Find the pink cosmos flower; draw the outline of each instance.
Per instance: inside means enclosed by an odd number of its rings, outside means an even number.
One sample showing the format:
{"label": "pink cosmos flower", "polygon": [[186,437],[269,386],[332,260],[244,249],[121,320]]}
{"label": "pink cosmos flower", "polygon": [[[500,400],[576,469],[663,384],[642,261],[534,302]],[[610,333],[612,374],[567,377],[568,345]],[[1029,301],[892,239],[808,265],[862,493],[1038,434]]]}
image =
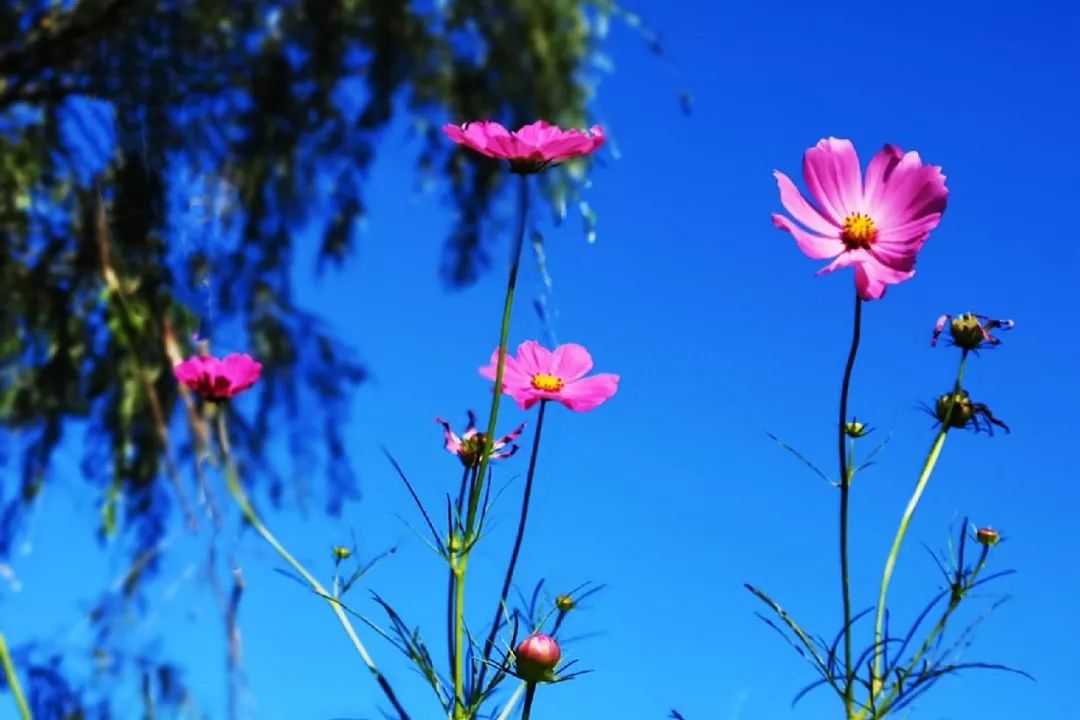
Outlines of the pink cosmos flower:
{"label": "pink cosmos flower", "polygon": [[452,141],[489,157],[508,160],[512,171],[521,174],[537,173],[552,164],[592,153],[605,142],[605,136],[601,127],[595,124],[587,133],[576,129],[565,130],[539,120],[512,133],[496,122],[482,121],[467,123],[460,126],[449,124],[443,127],[444,132]]}
{"label": "pink cosmos flower", "polygon": [[803,163],[803,178],[817,206],[807,202],[791,180],[779,171],[774,172],[784,208],[810,232],[796,225],[784,215],[773,214],[773,225],[792,234],[801,250],[812,259],[833,259],[818,275],[854,264],[857,291],[864,300],[881,299],[888,285],[901,283],[913,276],[916,256],[945,211],[948,192],[940,166],[924,165],[917,152],[905,153],[895,146],[887,145],[872,158],[863,178],[854,145],[848,140],[827,138],[805,152]]}
{"label": "pink cosmos flower", "polygon": [[[449,452],[458,456],[465,467],[478,467],[481,460],[482,447],[485,441],[485,433],[479,432],[476,427],[476,415],[469,410],[467,430],[460,437],[453,432],[448,422],[437,417],[436,421],[444,427],[445,449]],[[517,444],[509,445],[523,433],[525,424],[523,423],[509,434],[494,442],[490,450],[491,459],[503,459],[512,456],[519,448]]]}
{"label": "pink cosmos flower", "polygon": [[[562,344],[552,352],[534,341],[527,341],[519,345],[516,356],[506,355],[502,391],[511,396],[522,409],[528,409],[541,400],[554,400],[577,412],[592,410],[611,398],[617,391],[619,375],[601,374],[585,377],[594,364],[586,348],[576,344]],[[489,379],[495,379],[499,351],[495,350],[488,365],[480,369],[480,374]]]}
{"label": "pink cosmos flower", "polygon": [[194,356],[174,366],[174,374],[177,380],[193,390],[204,399],[217,401],[229,399],[254,385],[261,375],[262,365],[246,354],[232,354],[222,359],[210,356]]}

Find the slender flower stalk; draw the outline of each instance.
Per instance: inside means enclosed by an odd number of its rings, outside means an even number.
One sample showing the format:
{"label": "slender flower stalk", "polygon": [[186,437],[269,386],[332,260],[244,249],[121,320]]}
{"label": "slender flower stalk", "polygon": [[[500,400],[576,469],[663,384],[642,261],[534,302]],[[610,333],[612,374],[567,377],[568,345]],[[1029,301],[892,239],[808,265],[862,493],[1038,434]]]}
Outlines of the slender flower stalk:
{"label": "slender flower stalk", "polygon": [[856,670],[852,665],[852,654],[850,580],[848,562],[848,522],[850,486],[853,473],[849,465],[847,445],[848,433],[847,405],[852,373],[860,341],[861,331],[862,297],[856,292],[855,302],[852,339],[843,377],[840,400],[838,435],[840,482],[840,552],[843,616],[845,674],[844,695],[847,717],[851,719],[854,715],[854,677]]}
{"label": "slender flower stalk", "polygon": [[[489,660],[495,645],[495,641],[501,622],[523,540],[531,497],[545,412],[548,400],[541,400],[539,408],[536,427],[525,484],[519,521],[514,543],[504,579],[499,600],[496,607],[490,630],[483,647],[483,657],[485,661]],[[488,662],[482,662],[479,684],[482,686]]]}
{"label": "slender flower stalk", "polygon": [[489,413],[485,446],[477,475],[474,479],[470,493],[465,527],[466,545],[471,543],[482,487],[486,479],[487,468],[491,458],[491,445],[494,441],[503,387],[503,381],[514,298],[526,232],[529,198],[528,180],[526,175],[521,175],[519,182],[518,211],[519,220],[511,258],[511,262],[501,321],[497,361],[492,400]]}
{"label": "slender flower stalk", "polygon": [[452,670],[455,700],[452,716],[455,720],[464,720],[469,714],[464,701],[465,671],[465,582],[470,551],[475,540],[474,533],[479,505],[491,455],[492,443],[494,442],[503,387],[503,381],[513,304],[526,231],[529,199],[528,175],[522,174],[519,180],[518,211],[518,225],[513,247],[501,322],[492,400],[479,466],[469,488],[466,519],[463,534],[461,552],[452,558],[451,569],[454,575],[454,662]]}
{"label": "slender flower stalk", "polygon": [[874,697],[883,689],[880,685],[881,679],[881,667],[883,660],[883,629],[887,592],[898,555],[909,525],[941,453],[950,425],[949,421],[954,408],[955,400],[960,393],[969,350],[965,349],[962,353],[953,392],[951,396],[938,432],[931,446],[912,495],[906,507],[886,561],[879,593],[875,623],[874,638],[875,648],[872,675],[872,688],[871,693]]}
{"label": "slender flower stalk", "polygon": [[527,684],[522,716],[522,720],[530,720],[537,684],[533,682]]}
{"label": "slender flower stalk", "polygon": [[455,554],[459,552],[463,545],[463,540],[458,530],[466,489],[470,484],[470,475],[475,474],[476,469],[466,466],[463,472],[457,497],[455,501],[456,515],[451,515],[448,522],[449,535],[447,545],[447,550],[450,560],[450,566],[447,597],[447,624],[449,663],[449,668],[454,668],[456,664],[455,631],[456,605],[456,592],[457,578],[455,570],[456,561]]}
{"label": "slender flower stalk", "polygon": [[[968,577],[966,583],[954,585],[949,602],[939,619],[917,651],[904,669],[900,671],[896,681],[878,706],[871,718],[876,720],[887,716],[892,704],[896,700],[909,677],[915,672],[940,636],[944,633],[947,623],[965,595],[977,584],[977,579],[985,566],[990,548],[984,545],[979,560]],[[856,719],[861,720],[866,709]]]}
{"label": "slender flower stalk", "polygon": [[365,665],[372,674],[383,693],[394,708],[400,720],[409,720],[409,716],[400,703],[388,682],[378,669],[356,632],[340,602],[328,593],[318,580],[276,539],[259,517],[241,484],[231,455],[224,408],[218,407],[217,420],[218,440],[224,463],[228,489],[248,522],[260,535],[312,589],[318,595],[327,601]]}
{"label": "slender flower stalk", "polygon": [[22,690],[4,635],[0,632],[0,663],[3,667],[6,684],[11,691],[21,720],[32,720],[32,715]]}

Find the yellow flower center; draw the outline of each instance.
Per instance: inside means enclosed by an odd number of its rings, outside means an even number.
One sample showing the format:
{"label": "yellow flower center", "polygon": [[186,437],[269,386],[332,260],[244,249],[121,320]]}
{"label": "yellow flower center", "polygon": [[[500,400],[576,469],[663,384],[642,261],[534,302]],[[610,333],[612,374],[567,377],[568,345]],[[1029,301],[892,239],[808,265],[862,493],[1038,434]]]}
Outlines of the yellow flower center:
{"label": "yellow flower center", "polygon": [[533,375],[531,383],[535,389],[546,392],[556,392],[561,390],[564,386],[564,381],[560,378],[551,375],[538,373]]}
{"label": "yellow flower center", "polygon": [[876,231],[874,222],[868,215],[858,212],[850,214],[845,218],[841,235],[841,239],[849,250],[868,247],[876,240]]}

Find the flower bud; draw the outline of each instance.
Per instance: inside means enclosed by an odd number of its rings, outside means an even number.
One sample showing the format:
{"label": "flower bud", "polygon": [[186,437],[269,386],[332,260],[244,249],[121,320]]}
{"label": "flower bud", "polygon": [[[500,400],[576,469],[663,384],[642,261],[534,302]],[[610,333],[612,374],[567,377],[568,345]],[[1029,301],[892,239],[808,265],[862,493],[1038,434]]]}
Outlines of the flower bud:
{"label": "flower bud", "polygon": [[543,634],[534,634],[524,639],[517,647],[515,651],[516,673],[522,679],[529,683],[549,682],[554,680],[554,670],[561,658],[561,651],[558,644],[554,638]]}
{"label": "flower bud", "polygon": [[335,560],[340,562],[349,558],[352,554],[351,550],[343,546],[337,546],[333,548],[333,553]]}
{"label": "flower bud", "polygon": [[975,415],[975,407],[966,390],[961,389],[953,393],[945,393],[937,398],[935,410],[935,417],[943,424],[947,423],[948,427],[961,429],[967,426]]}
{"label": "flower bud", "polygon": [[994,426],[1000,427],[1009,433],[1010,427],[1003,421],[994,415],[989,406],[984,403],[974,402],[965,389],[959,389],[953,392],[943,394],[937,398],[933,412],[938,421],[947,427],[960,429],[969,428],[977,433],[984,430],[992,436]]}
{"label": "flower bud", "polygon": [[845,434],[849,437],[855,439],[863,437],[871,431],[870,427],[864,423],[860,422],[853,418],[853,420],[845,424],[844,429]]}
{"label": "flower bud", "polygon": [[447,544],[448,550],[452,553],[459,553],[465,548],[464,536],[459,532],[453,532],[449,537]]}
{"label": "flower bud", "polygon": [[1000,536],[999,532],[991,528],[988,527],[984,528],[979,528],[976,532],[976,538],[979,543],[985,547],[988,548],[992,547],[1000,541]]}
{"label": "flower bud", "polygon": [[576,608],[576,602],[570,595],[558,595],[555,599],[555,607],[562,613],[566,613]]}

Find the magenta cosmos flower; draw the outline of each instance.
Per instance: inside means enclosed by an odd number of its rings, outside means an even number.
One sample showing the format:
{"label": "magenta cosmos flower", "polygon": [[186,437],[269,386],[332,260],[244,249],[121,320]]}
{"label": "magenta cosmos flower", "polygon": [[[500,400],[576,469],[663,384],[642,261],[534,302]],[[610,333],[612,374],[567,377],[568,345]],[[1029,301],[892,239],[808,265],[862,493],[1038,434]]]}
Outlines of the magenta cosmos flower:
{"label": "magenta cosmos flower", "polygon": [[[503,392],[511,396],[522,409],[528,409],[541,400],[554,400],[577,412],[592,410],[611,398],[617,391],[619,375],[601,374],[585,377],[594,364],[586,348],[576,344],[563,344],[552,352],[534,341],[527,341],[519,345],[516,356],[506,355],[503,382]],[[482,376],[493,380],[496,375],[498,355],[497,349],[492,355],[489,365],[479,369]]]}
{"label": "magenta cosmos flower", "polygon": [[[436,422],[444,426],[445,450],[457,456],[466,467],[478,467],[481,460],[482,446],[485,440],[485,433],[479,432],[476,427],[476,415],[469,410],[467,428],[460,437],[453,432],[448,422],[440,418],[436,418]],[[520,448],[515,444],[511,445],[523,432],[525,424],[523,423],[509,434],[494,442],[490,450],[491,459],[503,459],[511,456]]]}
{"label": "magenta cosmos flower", "polygon": [[917,152],[905,153],[895,146],[887,145],[870,160],[864,179],[854,146],[847,140],[828,137],[804,153],[803,178],[816,206],[807,202],[791,180],[779,171],[774,172],[784,208],[809,231],[802,229],[785,216],[773,213],[773,225],[792,234],[801,250],[812,259],[833,259],[819,274],[825,274],[850,265],[854,266],[857,292],[865,300],[881,299],[888,285],[900,283],[912,277],[917,254],[927,239],[930,231],[938,225],[945,209],[948,193],[940,167],[924,165]]}
{"label": "magenta cosmos flower", "polygon": [[512,171],[521,174],[529,174],[539,172],[548,166],[575,157],[588,155],[600,147],[606,140],[601,126],[593,126],[587,133],[576,129],[564,130],[540,120],[511,132],[496,122],[486,121],[470,122],[459,126],[451,124],[444,126],[443,131],[452,141],[489,157],[508,160]]}
{"label": "magenta cosmos flower", "polygon": [[217,401],[229,399],[254,385],[261,375],[262,365],[246,354],[232,354],[222,359],[210,356],[194,356],[174,366],[174,374],[177,380],[193,390],[204,399]]}

